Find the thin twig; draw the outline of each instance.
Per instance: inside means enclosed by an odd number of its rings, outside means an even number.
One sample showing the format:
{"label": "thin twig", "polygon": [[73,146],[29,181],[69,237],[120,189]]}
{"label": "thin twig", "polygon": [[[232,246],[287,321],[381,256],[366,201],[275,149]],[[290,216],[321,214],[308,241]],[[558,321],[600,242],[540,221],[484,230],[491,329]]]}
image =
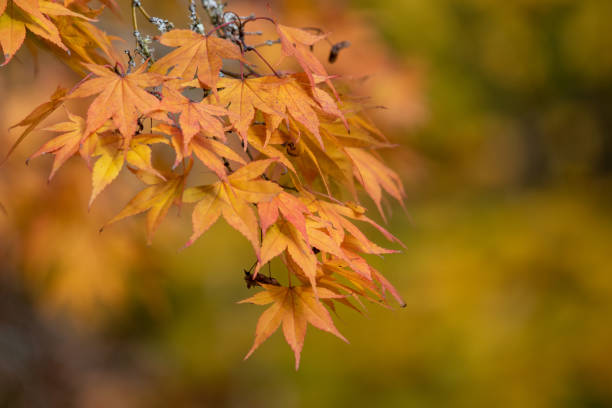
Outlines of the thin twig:
{"label": "thin twig", "polygon": [[257,49],[249,46],[245,51],[253,51],[268,67],[274,74],[275,76],[279,78],[281,77],[279,74],[265,58],[261,55]]}

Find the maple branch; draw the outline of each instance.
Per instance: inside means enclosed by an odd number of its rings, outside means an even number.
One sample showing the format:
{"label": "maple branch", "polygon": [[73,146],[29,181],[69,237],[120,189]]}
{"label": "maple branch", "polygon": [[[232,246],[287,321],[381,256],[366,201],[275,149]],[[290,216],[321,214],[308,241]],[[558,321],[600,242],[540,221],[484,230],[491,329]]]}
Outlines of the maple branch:
{"label": "maple branch", "polygon": [[132,24],[134,32],[137,32],[138,30],[138,25],[137,21],[136,12],[137,7],[136,4],[138,0],[133,0],[132,5]]}
{"label": "maple branch", "polygon": [[134,6],[139,9],[139,10],[143,15],[146,19],[150,21],[152,18],[150,14],[142,7],[140,0],[133,0],[133,6]]}
{"label": "maple branch", "polygon": [[244,19],[243,25],[249,22],[255,21],[262,20],[268,21],[274,24],[276,24],[276,21],[273,19],[269,17],[261,16],[260,17],[250,16],[250,17],[245,20]]}
{"label": "maple branch", "polygon": [[230,25],[235,23],[235,21],[229,21],[214,27],[210,32],[209,32],[204,36],[208,37],[219,30],[219,29],[224,28]]}
{"label": "maple branch", "polygon": [[278,40],[268,40],[258,44],[248,46],[251,48],[259,48],[265,46],[270,46],[281,43],[280,39],[276,39]]}
{"label": "maple branch", "polygon": [[213,26],[219,25],[222,21],[224,13],[224,3],[219,4],[214,0],[201,0],[202,6],[206,11]]}
{"label": "maple branch", "polygon": [[279,74],[272,66],[261,54],[257,49],[250,46],[246,46],[245,51],[253,51],[268,67],[274,74],[277,78],[278,78],[282,77]]}
{"label": "maple branch", "polygon": [[150,21],[150,17],[144,9],[140,3],[140,0],[132,0],[132,16],[133,34],[135,38],[137,47],[135,51],[151,64],[154,62],[154,57],[152,53],[147,44],[147,40],[143,38],[139,30],[138,25],[136,14],[136,10],[139,9]]}
{"label": "maple branch", "polygon": [[200,34],[204,34],[205,33],[205,29],[198,16],[196,11],[195,4],[195,0],[190,0],[189,11],[190,12],[189,16],[191,23],[190,29],[195,32]]}

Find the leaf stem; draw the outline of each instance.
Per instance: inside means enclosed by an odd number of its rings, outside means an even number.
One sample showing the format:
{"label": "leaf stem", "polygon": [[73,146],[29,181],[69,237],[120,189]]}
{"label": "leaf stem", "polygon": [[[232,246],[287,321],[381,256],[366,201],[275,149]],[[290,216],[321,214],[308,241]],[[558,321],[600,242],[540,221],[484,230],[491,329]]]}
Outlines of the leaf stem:
{"label": "leaf stem", "polygon": [[261,54],[257,49],[250,46],[247,46],[246,50],[244,51],[253,51],[268,67],[274,74],[277,78],[281,78],[280,74],[275,70],[272,66]]}

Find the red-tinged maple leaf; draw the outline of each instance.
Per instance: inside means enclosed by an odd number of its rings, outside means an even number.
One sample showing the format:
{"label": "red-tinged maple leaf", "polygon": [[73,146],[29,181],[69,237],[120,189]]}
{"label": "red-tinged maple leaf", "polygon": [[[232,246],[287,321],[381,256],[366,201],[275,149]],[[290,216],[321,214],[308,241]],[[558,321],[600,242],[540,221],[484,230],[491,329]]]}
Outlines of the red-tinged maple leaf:
{"label": "red-tinged maple leaf", "polygon": [[288,146],[293,147],[286,150],[299,174],[302,177],[306,184],[312,186],[318,177],[327,191],[328,195],[332,195],[330,183],[330,179],[335,181],[339,186],[346,187],[352,190],[352,183],[353,179],[352,168],[352,164],[346,154],[337,143],[327,143],[324,151],[318,142],[307,137],[297,139],[297,137],[291,133],[281,132]]}
{"label": "red-tinged maple leaf", "polygon": [[147,211],[146,227],[147,235],[147,243],[151,243],[154,232],[166,216],[171,206],[175,203],[180,203],[184,188],[186,178],[191,168],[191,163],[182,174],[176,174],[166,175],[165,180],[159,177],[148,174],[138,177],[143,181],[151,185],[138,193],[126,206],[122,211],[105,224],[103,228],[118,221],[127,217]]}
{"label": "red-tinged maple leaf", "polygon": [[[302,191],[303,200],[308,204],[308,210],[318,215],[324,223],[329,223],[327,229],[329,233],[334,239],[336,243],[342,244],[343,247],[358,248],[361,253],[380,254],[391,253],[396,251],[383,248],[375,244],[366,237],[348,218],[365,222],[370,224],[383,234],[389,241],[397,243],[403,247],[406,247],[401,241],[384,228],[366,216],[365,215],[366,209],[354,203],[347,203],[346,206],[317,199],[311,194]],[[345,232],[349,232],[349,237],[345,236]]]}
{"label": "red-tinged maple leaf", "polygon": [[366,209],[358,205],[351,203],[346,203],[346,206],[328,202],[318,201],[320,207],[319,214],[324,213],[327,218],[335,217],[344,228],[348,230],[347,225],[351,223],[345,218],[349,218],[368,223],[379,231],[388,241],[395,242],[405,248],[406,248],[405,244],[383,227],[381,226],[365,215]]}
{"label": "red-tinged maple leaf", "polygon": [[281,41],[283,56],[293,56],[301,66],[308,77],[313,88],[320,78],[324,79],[337,97],[336,91],[332,84],[324,67],[317,57],[312,52],[310,47],[327,36],[326,34],[315,35],[305,30],[300,29],[277,24],[277,32]]}
{"label": "red-tinged maple leaf", "polygon": [[185,191],[184,202],[197,202],[192,214],[193,233],[186,245],[190,245],[216,222],[221,215],[235,229],[245,236],[252,244],[258,259],[260,254],[259,239],[259,225],[250,203],[257,203],[269,200],[282,191],[281,187],[270,181],[259,179],[273,160],[258,160],[250,163],[242,167],[228,177],[227,181],[222,181],[209,185],[190,188]]}
{"label": "red-tinged maple leaf", "polygon": [[192,138],[185,151],[184,137],[182,131],[177,127],[162,123],[152,130],[164,133],[171,136],[171,142],[176,154],[176,158],[174,167],[186,157],[195,154],[198,159],[207,167],[213,171],[220,179],[225,181],[227,178],[227,173],[226,166],[223,159],[245,165],[246,163],[243,158],[228,146],[214,139],[198,135]]}
{"label": "red-tinged maple leaf", "polygon": [[387,167],[374,156],[363,149],[357,148],[345,148],[346,153],[350,156],[354,164],[354,174],[356,178],[362,185],[368,194],[374,201],[382,217],[386,219],[385,215],[382,209],[381,202],[383,189],[403,205],[403,199],[405,195],[401,181],[398,175]]}
{"label": "red-tinged maple leaf", "polygon": [[[5,60],[0,66],[6,65],[12,58],[22,45],[25,39],[26,33],[26,29],[36,35],[49,41],[63,50],[68,50],[62,42],[57,28],[48,18],[44,13],[55,13],[59,8],[64,9],[61,5],[49,5],[47,1],[29,0],[1,0],[0,5],[0,45],[3,50]],[[76,13],[73,13],[78,17],[87,18]]]}
{"label": "red-tinged maple leaf", "polygon": [[225,159],[245,165],[246,163],[243,158],[238,155],[234,150],[220,142],[213,139],[200,136],[197,136],[192,140],[190,148],[194,151],[193,152],[204,165],[212,170],[221,180],[226,181],[227,179],[227,173],[226,166],[223,160]]}
{"label": "red-tinged maple leaf", "polygon": [[172,69],[170,76],[174,78],[180,78],[184,80],[192,80],[196,74],[201,83],[216,92],[216,87],[220,71],[223,65],[223,58],[239,60],[246,62],[242,56],[239,47],[232,42],[213,36],[207,36],[196,33],[190,30],[176,29],[165,33],[159,38],[161,44],[172,47],[178,47],[154,63],[151,67],[151,71],[166,74]]}
{"label": "red-tinged maple leaf", "polygon": [[269,336],[275,332],[282,322],[284,337],[294,352],[296,371],[299,367],[300,357],[308,323],[319,329],[333,334],[348,343],[347,339],[337,330],[328,311],[318,299],[336,299],[344,297],[324,288],[319,288],[317,299],[311,287],[305,286],[282,287],[271,285],[261,285],[265,290],[247,299],[241,301],[238,303],[252,303],[258,305],[272,304],[261,316],[257,324],[255,340],[253,345],[245,357],[246,360]]}
{"label": "red-tinged maple leaf", "polygon": [[267,230],[262,243],[261,253],[261,257],[258,261],[256,269],[256,273],[267,263],[274,258],[286,251],[293,261],[297,264],[301,271],[308,279],[312,287],[316,289],[316,273],[318,260],[311,247],[305,240],[301,234],[291,223],[284,221],[279,221]]}
{"label": "red-tinged maple leaf", "polygon": [[54,138],[46,143],[37,151],[29,157],[28,161],[41,155],[49,153],[54,154],[55,158],[53,164],[48,180],[52,179],[58,169],[71,157],[78,152],[85,129],[85,119],[67,112],[70,121],[58,123],[42,130],[64,133]]}
{"label": "red-tinged maple leaf", "polygon": [[[323,276],[319,276],[317,283],[319,287],[334,288],[340,289],[352,295],[357,295],[353,297],[359,301],[358,295],[370,301],[380,305],[386,306],[385,299],[381,291],[381,289],[373,279],[371,273],[367,276],[356,273],[350,269],[345,261],[338,259],[330,259],[325,261],[319,266]],[[345,285],[335,279],[334,275],[338,275],[349,283]]]}
{"label": "red-tinged maple leaf", "polygon": [[[273,96],[272,100],[274,109],[282,114],[287,113],[295,120],[306,128],[316,139],[324,150],[323,141],[319,132],[319,119],[315,108],[320,107],[317,103],[299,84],[295,78],[290,77],[277,84],[279,85],[270,90]],[[276,129],[268,127],[270,132]]]}
{"label": "red-tinged maple leaf", "polygon": [[93,64],[84,64],[96,77],[82,83],[66,98],[79,98],[98,94],[88,109],[86,135],[95,131],[103,125],[110,118],[124,138],[124,143],[127,147],[131,138],[138,129],[138,119],[140,115],[157,109],[159,105],[159,100],[144,88],[160,85],[165,78],[161,75],[146,71],[146,64],[141,65],[137,70],[128,74],[122,74],[106,67]]}
{"label": "red-tinged maple leaf", "polygon": [[177,166],[182,161],[193,154],[207,167],[213,171],[220,179],[225,181],[227,177],[226,165],[224,159],[244,165],[246,164],[243,158],[228,146],[214,139],[205,137],[202,135],[196,135],[187,146],[186,153],[184,147],[184,135],[179,127],[169,125],[165,123],[161,123],[153,128],[153,131],[163,133],[170,136],[172,145],[175,151],[176,157],[173,168]]}
{"label": "red-tinged maple leaf", "polygon": [[[226,107],[233,114],[230,118],[230,120],[245,142],[248,138],[248,130],[255,117],[255,108],[269,115],[280,117],[282,121],[285,117],[284,113],[275,109],[276,104],[275,95],[272,91],[280,85],[284,80],[274,77],[269,77],[243,79],[223,78],[219,80],[217,86],[224,89],[218,90],[218,103],[222,106]],[[213,98],[210,102],[214,102]]]}
{"label": "red-tinged maple leaf", "polygon": [[[312,86],[312,84],[309,80],[308,76],[303,73],[298,73],[291,76],[317,103],[319,110],[328,116],[333,119],[340,119],[344,127],[345,133],[350,133],[350,127],[344,114],[336,101],[325,91],[317,86]],[[314,79],[316,84],[325,81],[325,79],[315,74]],[[339,98],[337,102],[341,102]]]}
{"label": "red-tinged maple leaf", "polygon": [[377,281],[382,286],[383,290],[389,291],[396,300],[400,305],[400,307],[406,307],[406,303],[397,290],[383,275],[374,268],[370,267],[371,272],[373,279]]}
{"label": "red-tinged maple leaf", "polygon": [[223,124],[219,118],[229,114],[224,108],[207,103],[205,100],[196,103],[184,96],[177,90],[165,87],[163,91],[161,103],[158,110],[176,113],[181,113],[178,120],[183,136],[183,154],[186,154],[187,150],[192,138],[198,133],[202,132],[208,135],[213,136],[225,141],[226,140]]}
{"label": "red-tinged maple leaf", "polygon": [[[296,175],[296,170],[292,163],[283,152],[274,146],[272,145],[283,145],[286,141],[280,137],[279,132],[275,132],[270,138],[266,133],[266,127],[262,125],[251,125],[248,130],[248,141],[249,147],[252,147],[266,157],[272,159],[276,160],[285,167],[290,170]],[[268,140],[268,144],[264,143]]]}
{"label": "red-tinged maple leaf", "polygon": [[346,147],[356,147],[378,149],[396,147],[383,137],[377,130],[361,125],[362,118],[356,116],[352,116],[347,119],[352,132],[347,132],[345,126],[335,121],[321,120],[320,129],[321,133],[325,139],[332,139],[339,145]]}
{"label": "red-tinged maple leaf", "polygon": [[13,144],[9,150],[5,158],[0,163],[0,165],[4,163],[21,142],[31,133],[31,131],[60,106],[62,105],[64,100],[63,98],[67,92],[66,88],[58,87],[51,96],[50,100],[36,107],[28,116],[18,123],[10,127],[10,129],[20,126],[27,126],[27,127]]}
{"label": "red-tinged maple leaf", "polygon": [[258,206],[258,210],[262,231],[265,233],[268,228],[277,221],[280,213],[288,221],[292,223],[297,230],[302,234],[306,241],[308,238],[306,228],[306,221],[304,215],[310,212],[304,203],[290,193],[282,192],[268,202],[261,202]]}

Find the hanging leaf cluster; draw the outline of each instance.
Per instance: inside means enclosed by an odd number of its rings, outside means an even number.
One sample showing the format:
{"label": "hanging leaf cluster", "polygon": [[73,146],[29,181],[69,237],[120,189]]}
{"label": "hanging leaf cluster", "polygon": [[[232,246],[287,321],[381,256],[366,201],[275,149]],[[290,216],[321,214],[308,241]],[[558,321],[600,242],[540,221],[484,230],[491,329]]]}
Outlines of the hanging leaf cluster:
{"label": "hanging leaf cluster", "polygon": [[[132,172],[144,186],[107,225],[133,215],[146,213],[146,231],[149,242],[172,207],[193,204],[191,236],[185,241],[188,247],[221,218],[246,238],[254,250],[254,266],[244,272],[248,287],[258,286],[261,291],[242,302],[269,306],[258,320],[254,344],[247,357],[280,326],[294,354],[297,369],[308,324],[346,340],[334,325],[331,315],[338,303],[359,311],[363,308],[362,299],[386,306],[388,292],[402,305],[401,297],[389,282],[367,262],[366,256],[397,252],[374,243],[359,228],[369,223],[396,247],[402,242],[365,214],[367,210],[359,204],[362,190],[373,202],[383,219],[385,194],[402,203],[405,194],[399,176],[385,164],[377,151],[393,146],[367,118],[364,107],[344,89],[340,92],[312,49],[327,36],[317,31],[285,26],[268,17],[238,17],[235,13],[206,9],[212,23],[207,32],[192,3],[190,9],[191,28],[177,30],[169,21],[148,15],[139,1],[132,4],[136,49],[123,53],[116,51],[112,38],[93,24],[102,9],[91,9],[88,1],[0,0],[0,45],[7,65],[24,42],[34,54],[41,47],[54,53],[84,78],[69,91],[60,87],[48,100],[15,126],[27,126],[13,148],[56,108],[76,98],[89,106],[81,115],[66,108],[67,119],[44,129],[56,134],[31,156],[54,155],[50,178],[73,156],[80,156],[92,173],[92,190],[89,204],[125,170]],[[301,71],[285,72],[263,58],[256,45],[251,45],[246,27],[257,19],[265,22],[278,39],[265,45],[279,47],[284,60],[292,58]],[[161,31],[155,39],[142,35],[137,27],[137,11]],[[269,276],[261,269],[277,257],[287,271],[274,270],[276,277]],[[152,159],[163,148],[173,152],[173,163]],[[155,41],[170,49],[164,56],[156,55],[151,45]],[[192,170],[196,165],[208,169],[206,176]],[[116,10],[111,0],[103,3]]]}

